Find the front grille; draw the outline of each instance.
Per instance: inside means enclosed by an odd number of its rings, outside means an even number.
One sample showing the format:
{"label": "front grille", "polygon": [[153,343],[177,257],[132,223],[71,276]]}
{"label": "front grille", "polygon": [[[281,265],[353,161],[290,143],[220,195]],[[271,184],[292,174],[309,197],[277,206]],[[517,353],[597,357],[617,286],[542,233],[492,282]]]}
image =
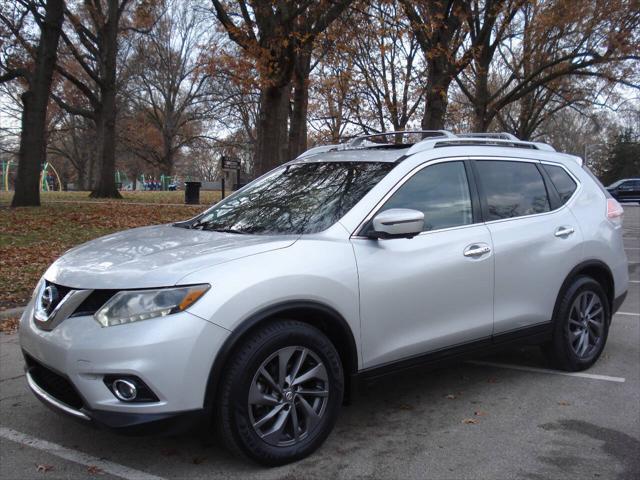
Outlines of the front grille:
{"label": "front grille", "polygon": [[96,312],[110,299],[117,293],[117,290],[94,290],[78,307],[71,316],[93,315]]}
{"label": "front grille", "polygon": [[82,399],[71,382],[64,377],[46,367],[32,357],[25,354],[25,358],[29,372],[36,384],[50,395],[65,404],[77,410],[83,407],[83,403]]}

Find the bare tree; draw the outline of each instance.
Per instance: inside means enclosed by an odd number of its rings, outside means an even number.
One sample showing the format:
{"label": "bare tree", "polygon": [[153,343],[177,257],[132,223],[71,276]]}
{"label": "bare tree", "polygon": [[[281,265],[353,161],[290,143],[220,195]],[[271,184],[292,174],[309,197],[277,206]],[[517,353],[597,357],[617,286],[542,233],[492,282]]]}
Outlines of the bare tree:
{"label": "bare tree", "polygon": [[640,57],[636,52],[639,39],[640,14],[635,0],[590,1],[569,3],[559,0],[550,1],[537,0],[527,2],[518,9],[521,13],[512,33],[497,21],[493,41],[481,43],[475,53],[473,67],[457,78],[457,83],[473,106],[475,131],[486,131],[504,108],[515,102],[522,102],[521,134],[528,138],[532,133],[532,125],[524,127],[526,116],[534,114],[553,98],[560,100],[564,90],[567,106],[572,104],[565,85],[559,79],[570,77],[577,78],[598,77],[611,82],[625,83],[628,72]]}
{"label": "bare tree", "polygon": [[[238,0],[235,8],[230,1],[212,0],[217,17],[231,39],[243,49],[244,53],[254,59],[260,76],[260,108],[257,126],[257,141],[255,153],[255,173],[265,172],[288,159],[288,135],[289,101],[292,85],[292,77],[301,52],[343,12],[352,0],[277,0],[273,2]],[[304,68],[299,70],[304,76]]]}
{"label": "bare tree", "polygon": [[203,130],[203,123],[211,120],[220,114],[220,109],[226,95],[224,87],[213,74],[216,55],[217,33],[213,33],[200,12],[195,9],[193,2],[174,1],[167,2],[166,13],[148,34],[142,35],[135,43],[135,51],[128,63],[131,73],[129,96],[132,102],[132,112],[135,117],[128,122],[128,131],[124,133],[125,142],[143,159],[158,167],[163,174],[172,175],[176,154],[199,138]]}
{"label": "bare tree", "polygon": [[[28,64],[14,65],[10,57],[0,63],[4,72],[0,76],[0,83],[22,77],[26,83],[26,89],[21,96],[23,109],[22,114],[18,172],[12,206],[40,206],[39,170],[46,153],[46,125],[47,111],[63,18],[64,0],[48,0],[44,5],[44,14],[40,9],[38,3],[22,0],[18,4],[24,8],[14,16],[8,15],[4,8],[0,12],[0,20],[6,29],[12,34],[14,38],[34,59],[32,68]],[[30,45],[25,38],[23,29],[26,18],[30,14],[40,30],[40,36],[37,46]]]}
{"label": "bare tree", "polygon": [[61,53],[62,57],[57,67],[57,72],[67,81],[62,92],[55,92],[52,97],[63,108],[72,114],[84,116],[95,122],[97,143],[96,148],[99,170],[91,196],[120,198],[115,181],[116,123],[118,84],[118,71],[119,33],[123,31],[142,31],[148,28],[148,24],[153,21],[154,14],[153,10],[154,4],[143,2],[137,3],[133,0],[89,0],[82,3],[76,3],[64,11],[71,29],[63,31],[62,36],[64,47]]}

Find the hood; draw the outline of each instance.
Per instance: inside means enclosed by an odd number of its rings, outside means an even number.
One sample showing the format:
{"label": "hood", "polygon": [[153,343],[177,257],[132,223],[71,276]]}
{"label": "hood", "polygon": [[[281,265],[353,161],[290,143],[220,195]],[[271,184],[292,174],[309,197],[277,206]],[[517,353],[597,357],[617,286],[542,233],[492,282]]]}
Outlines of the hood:
{"label": "hood", "polygon": [[184,276],[200,269],[240,258],[290,246],[297,240],[298,236],[280,236],[250,235],[194,230],[165,225],[134,229],[102,237],[71,249],[51,265],[45,274],[46,279],[54,283],[74,288],[103,289],[122,289],[158,287],[175,285]]}

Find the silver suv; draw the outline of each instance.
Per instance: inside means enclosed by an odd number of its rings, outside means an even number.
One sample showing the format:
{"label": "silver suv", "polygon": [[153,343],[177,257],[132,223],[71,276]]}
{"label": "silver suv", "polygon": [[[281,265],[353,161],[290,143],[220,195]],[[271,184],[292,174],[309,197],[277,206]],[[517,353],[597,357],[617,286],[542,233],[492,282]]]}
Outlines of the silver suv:
{"label": "silver suv", "polygon": [[521,141],[507,134],[461,135],[438,131],[419,133],[422,139],[414,143],[376,142],[374,138],[358,138],[346,144],[318,147],[261,177],[191,220],[169,225],[144,227],[107,236],[69,250],[45,272],[21,320],[20,339],[27,367],[27,382],[36,396],[50,406],[80,420],[126,432],[173,430],[212,420],[228,447],[266,465],[277,465],[302,458],[319,447],[331,431],[341,406],[356,380],[514,342],[539,342],[558,368],[575,371],[589,368],[603,352],[612,315],[623,301],[629,283],[622,237],[622,209],[575,156],[557,153],[548,145]]}

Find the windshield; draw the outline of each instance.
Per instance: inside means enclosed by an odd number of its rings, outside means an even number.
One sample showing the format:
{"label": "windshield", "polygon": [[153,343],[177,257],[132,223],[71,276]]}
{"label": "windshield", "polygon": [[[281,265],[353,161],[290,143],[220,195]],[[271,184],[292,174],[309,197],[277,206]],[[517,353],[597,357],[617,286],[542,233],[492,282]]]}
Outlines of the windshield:
{"label": "windshield", "polygon": [[312,162],[289,165],[277,169],[216,205],[184,226],[188,228],[236,233],[265,234],[305,234],[319,232],[328,228],[346,213],[376,184],[396,165],[391,163],[375,162]]}

